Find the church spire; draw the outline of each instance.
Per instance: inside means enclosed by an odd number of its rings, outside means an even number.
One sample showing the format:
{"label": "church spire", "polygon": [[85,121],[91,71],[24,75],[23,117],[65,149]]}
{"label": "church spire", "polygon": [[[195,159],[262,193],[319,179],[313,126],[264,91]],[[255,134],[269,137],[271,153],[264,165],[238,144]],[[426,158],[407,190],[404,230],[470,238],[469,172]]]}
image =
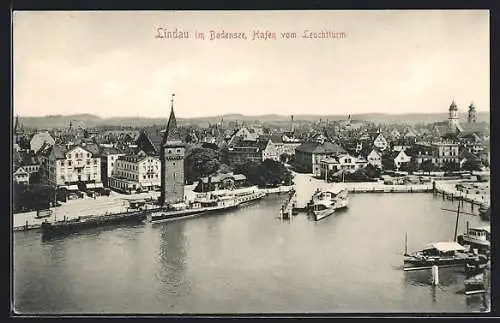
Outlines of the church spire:
{"label": "church spire", "polygon": [[16,134],[19,129],[19,117],[17,114],[16,116],[14,128],[14,131]]}
{"label": "church spire", "polygon": [[177,127],[177,123],[174,111],[173,102],[174,104],[174,98],[175,94],[172,94],[171,101],[171,109],[169,118],[165,132],[163,138],[162,145],[174,144],[178,144],[182,142],[181,139],[178,128]]}

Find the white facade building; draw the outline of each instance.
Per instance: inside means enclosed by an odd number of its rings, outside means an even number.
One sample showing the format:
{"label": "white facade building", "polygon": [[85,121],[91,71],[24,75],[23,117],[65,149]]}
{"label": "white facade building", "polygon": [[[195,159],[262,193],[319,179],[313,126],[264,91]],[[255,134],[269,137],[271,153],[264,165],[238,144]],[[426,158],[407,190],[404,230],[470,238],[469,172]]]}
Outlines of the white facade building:
{"label": "white facade building", "polygon": [[80,184],[92,184],[95,189],[96,185],[101,186],[101,160],[96,151],[93,152],[81,146],[67,147],[55,145],[50,150],[46,163],[47,179],[49,185],[62,186],[73,186]]}
{"label": "white facade building", "polygon": [[160,189],[160,158],[153,156],[142,155],[120,156],[116,159],[112,175],[109,179],[109,186],[115,190],[130,193],[146,190],[146,191]]}

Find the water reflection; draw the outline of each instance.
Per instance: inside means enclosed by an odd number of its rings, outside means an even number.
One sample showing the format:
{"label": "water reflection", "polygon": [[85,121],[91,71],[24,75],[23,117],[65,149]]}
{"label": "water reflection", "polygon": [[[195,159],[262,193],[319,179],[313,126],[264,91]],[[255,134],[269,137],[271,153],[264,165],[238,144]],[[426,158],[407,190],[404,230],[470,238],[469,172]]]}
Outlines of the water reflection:
{"label": "water reflection", "polygon": [[[464,278],[464,271],[462,267],[458,268],[439,268],[439,286],[449,287],[450,286],[459,284],[463,284]],[[409,271],[405,272],[405,282],[412,285],[417,286],[427,286],[432,284],[432,274],[431,269],[426,269],[424,270],[419,270]]]}
{"label": "water reflection", "polygon": [[158,267],[157,278],[160,295],[167,295],[181,297],[190,294],[190,285],[186,275],[186,241],[184,233],[185,221],[165,223],[160,230],[160,241],[158,253]]}

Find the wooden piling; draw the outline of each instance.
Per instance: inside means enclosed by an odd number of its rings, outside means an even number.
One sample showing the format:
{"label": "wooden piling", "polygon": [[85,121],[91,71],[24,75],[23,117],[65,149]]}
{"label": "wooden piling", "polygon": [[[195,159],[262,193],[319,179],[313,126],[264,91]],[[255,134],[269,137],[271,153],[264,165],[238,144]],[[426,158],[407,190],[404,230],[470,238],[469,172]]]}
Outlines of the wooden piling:
{"label": "wooden piling", "polygon": [[439,270],[438,266],[434,265],[431,270],[432,274],[432,285],[437,286],[439,283]]}

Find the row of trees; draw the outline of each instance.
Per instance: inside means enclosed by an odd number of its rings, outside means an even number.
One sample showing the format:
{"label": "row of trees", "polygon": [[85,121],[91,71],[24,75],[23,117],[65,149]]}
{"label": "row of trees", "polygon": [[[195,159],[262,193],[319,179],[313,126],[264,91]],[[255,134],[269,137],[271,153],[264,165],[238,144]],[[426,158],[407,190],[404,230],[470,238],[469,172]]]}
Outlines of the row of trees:
{"label": "row of trees", "polygon": [[50,204],[54,202],[55,196],[55,191],[54,187],[40,184],[32,185],[14,184],[13,191],[13,209],[15,212],[30,211],[41,209],[45,209],[49,208]]}
{"label": "row of trees", "polygon": [[185,179],[188,184],[191,184],[203,177],[232,172],[245,175],[250,183],[254,185],[265,186],[291,185],[292,181],[292,173],[280,162],[272,160],[258,161],[254,161],[250,160],[240,163],[229,165],[225,163],[219,151],[209,148],[201,147],[192,149],[190,153],[186,156],[184,163],[185,169]]}
{"label": "row of trees", "polygon": [[[452,162],[445,162],[442,167],[437,166],[430,160],[424,160],[419,166],[416,162],[413,158],[408,162],[404,163],[400,166],[399,170],[404,171],[411,173],[417,171],[429,172],[440,171],[450,172],[462,170],[469,171],[480,171],[483,165],[482,165],[481,161],[477,160],[470,159],[464,162],[461,168],[460,163]],[[382,165],[383,169],[388,170],[395,170],[395,165],[394,161],[390,158],[382,158]]]}

